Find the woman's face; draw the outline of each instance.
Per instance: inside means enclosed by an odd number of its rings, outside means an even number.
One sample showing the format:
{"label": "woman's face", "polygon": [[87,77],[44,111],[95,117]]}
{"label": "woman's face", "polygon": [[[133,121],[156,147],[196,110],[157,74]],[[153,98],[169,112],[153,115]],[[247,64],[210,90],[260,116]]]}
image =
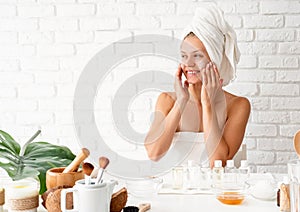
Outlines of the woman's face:
{"label": "woman's face", "polygon": [[202,69],[206,67],[207,63],[209,63],[210,59],[205,47],[201,41],[195,36],[187,36],[182,43],[181,48],[181,56],[182,62],[185,66],[183,70],[183,72],[189,84],[195,84],[201,82],[201,76],[200,71],[202,71]]}

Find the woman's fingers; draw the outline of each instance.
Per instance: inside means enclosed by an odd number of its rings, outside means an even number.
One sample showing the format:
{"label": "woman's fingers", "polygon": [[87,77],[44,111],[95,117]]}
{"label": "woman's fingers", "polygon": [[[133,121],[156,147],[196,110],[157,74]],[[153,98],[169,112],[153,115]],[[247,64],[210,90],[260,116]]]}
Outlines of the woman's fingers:
{"label": "woman's fingers", "polygon": [[201,72],[201,77],[202,85],[206,85],[206,77],[205,74],[206,76],[205,71],[205,67]]}
{"label": "woman's fingers", "polygon": [[222,86],[223,85],[223,81],[225,80],[221,79],[220,80],[220,85]]}
{"label": "woman's fingers", "polygon": [[213,68],[213,66],[211,62],[210,61],[209,67],[210,65],[210,73],[212,85],[214,87],[218,85],[219,83],[217,81],[217,76]]}
{"label": "woman's fingers", "polygon": [[219,79],[220,77],[220,75],[218,70],[215,64],[213,63],[212,62],[213,69],[216,74]]}
{"label": "woman's fingers", "polygon": [[210,63],[208,63],[205,70],[206,79],[206,83],[207,85],[211,85],[212,81],[211,74],[211,68]]}
{"label": "woman's fingers", "polygon": [[176,72],[176,77],[180,79],[181,79],[181,66],[180,63]]}
{"label": "woman's fingers", "polygon": [[220,78],[220,75],[218,70],[215,64],[213,62],[213,69],[217,76],[217,83],[219,83],[222,87],[223,83],[224,80]]}
{"label": "woman's fingers", "polygon": [[176,74],[176,76],[181,82],[182,78],[182,77],[184,66],[183,64],[179,64]]}

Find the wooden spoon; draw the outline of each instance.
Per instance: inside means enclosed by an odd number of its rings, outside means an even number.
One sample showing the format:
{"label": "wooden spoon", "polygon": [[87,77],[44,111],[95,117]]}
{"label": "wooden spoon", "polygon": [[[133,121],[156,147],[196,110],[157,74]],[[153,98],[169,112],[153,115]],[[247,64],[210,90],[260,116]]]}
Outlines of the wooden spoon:
{"label": "wooden spoon", "polygon": [[295,134],[294,139],[294,148],[299,158],[300,158],[300,130]]}

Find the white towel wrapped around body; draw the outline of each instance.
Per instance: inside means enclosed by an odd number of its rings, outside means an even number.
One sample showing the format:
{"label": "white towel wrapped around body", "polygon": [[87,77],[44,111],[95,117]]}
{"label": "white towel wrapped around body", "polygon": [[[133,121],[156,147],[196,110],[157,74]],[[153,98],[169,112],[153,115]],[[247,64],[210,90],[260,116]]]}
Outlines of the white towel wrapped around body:
{"label": "white towel wrapped around body", "polygon": [[[203,164],[207,163],[209,158],[208,157],[204,140],[204,134],[203,132],[199,133],[193,132],[178,132],[174,134],[172,145],[169,149],[172,149],[172,157],[176,157],[181,158],[181,163],[179,164],[187,164],[187,163],[190,159],[198,164]],[[188,150],[184,156],[182,152],[182,150]]]}
{"label": "white towel wrapped around body", "polygon": [[224,15],[222,10],[218,8],[215,4],[211,3],[203,3],[200,7],[196,9],[194,17],[191,24],[186,27],[183,32],[183,38],[191,32],[192,32],[201,40],[205,47],[211,60],[211,61],[215,63],[220,73],[220,76],[223,80],[223,86],[229,84],[235,77],[236,64],[237,64],[239,60],[240,54],[239,50],[237,46],[236,34],[232,27],[228,24],[224,18]]}

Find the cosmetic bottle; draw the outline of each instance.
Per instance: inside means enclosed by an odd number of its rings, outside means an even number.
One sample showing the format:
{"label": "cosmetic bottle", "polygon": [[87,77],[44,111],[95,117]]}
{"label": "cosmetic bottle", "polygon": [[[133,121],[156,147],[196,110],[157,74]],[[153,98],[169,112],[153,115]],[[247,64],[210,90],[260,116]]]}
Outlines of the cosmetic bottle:
{"label": "cosmetic bottle", "polygon": [[239,180],[238,178],[239,183],[244,183],[248,180],[250,172],[250,168],[249,168],[247,160],[241,160],[241,164],[238,170],[238,176]]}
{"label": "cosmetic bottle", "polygon": [[211,170],[209,164],[209,162],[207,161],[203,163],[200,166],[200,173],[199,175],[200,179],[200,183],[199,188],[202,190],[207,190],[211,189]]}
{"label": "cosmetic bottle", "polygon": [[195,161],[191,160],[188,160],[188,162],[186,166],[184,168],[184,176],[183,185],[184,189],[190,190],[193,189],[197,189],[199,186],[199,181],[200,169],[199,165],[197,165]]}
{"label": "cosmetic bottle", "polygon": [[223,179],[224,172],[224,168],[222,166],[222,161],[220,160],[215,160],[214,162],[214,166],[212,170],[212,177],[214,186],[217,186],[221,184]]}
{"label": "cosmetic bottle", "polygon": [[234,161],[232,160],[228,160],[227,159],[226,164],[224,171],[225,172],[224,175],[224,181],[228,183],[236,183],[237,179],[236,174],[237,176],[237,170],[235,166],[234,165]]}

